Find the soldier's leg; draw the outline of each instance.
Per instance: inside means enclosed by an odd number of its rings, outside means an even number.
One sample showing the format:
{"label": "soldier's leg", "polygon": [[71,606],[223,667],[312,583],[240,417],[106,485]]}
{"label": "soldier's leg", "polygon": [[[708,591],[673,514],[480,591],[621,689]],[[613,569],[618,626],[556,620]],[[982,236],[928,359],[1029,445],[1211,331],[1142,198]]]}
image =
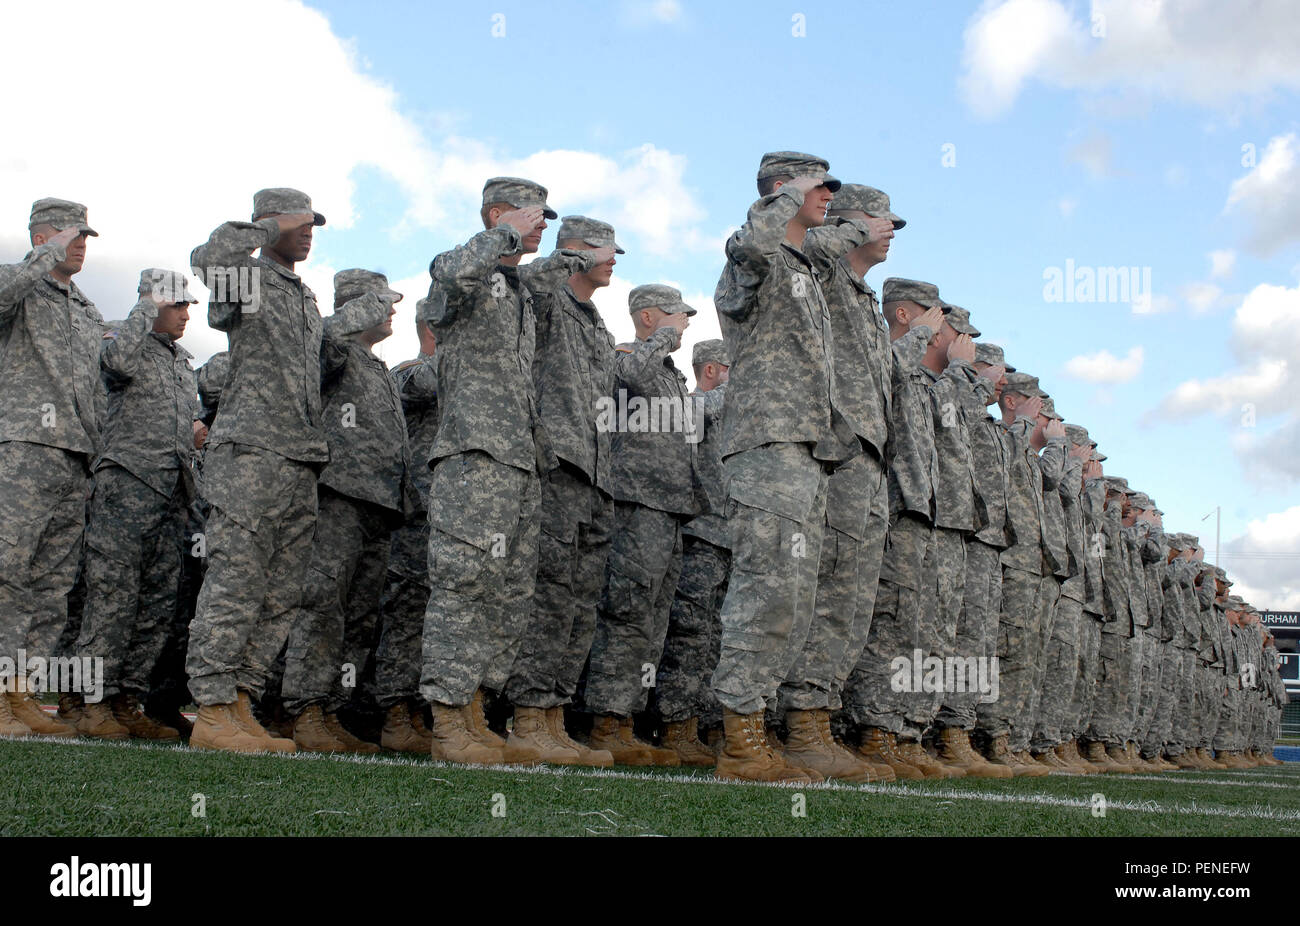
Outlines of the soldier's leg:
{"label": "soldier's leg", "polygon": [[417,698],[419,693],[420,650],[424,613],[430,594],[427,569],[428,539],[427,520],[406,525],[394,533],[388,573],[380,607],[382,625],[375,660],[375,683],[376,699],[380,707],[387,709],[400,702]]}
{"label": "soldier's leg", "polygon": [[54,455],[42,453],[51,469],[48,486],[52,493],[41,498],[40,504],[49,506],[31,560],[32,594],[28,607],[35,607],[26,638],[26,648],[29,654],[52,655],[57,652],[69,620],[67,597],[73,587],[82,555],[89,487],[89,475],[82,456],[64,451],[55,451]]}
{"label": "soldier's leg", "polygon": [[189,638],[189,629],[194,616],[206,566],[205,513],[207,505],[196,499],[188,504],[182,538],[182,566],[176,608],[168,628],[163,648],[150,679],[150,689],[145,705],[146,713],[188,733],[189,724],[180,714],[181,708],[192,701],[185,673],[185,656]]}
{"label": "soldier's leg", "polygon": [[1082,603],[1074,598],[1062,596],[1057,599],[1052,620],[1052,629],[1046,655],[1040,709],[1031,746],[1035,752],[1043,752],[1065,742],[1069,711],[1078,679],[1080,622],[1082,615]]}
{"label": "soldier's leg", "polygon": [[1070,714],[1070,736],[1077,740],[1085,739],[1087,733],[1097,695],[1100,671],[1100,652],[1102,616],[1083,610],[1079,622],[1078,674]]}
{"label": "soldier's leg", "polygon": [[539,552],[541,484],[537,472],[527,472],[517,488],[519,512],[507,541],[507,552],[495,598],[495,623],[494,636],[497,642],[481,683],[482,687],[493,693],[504,693],[531,616],[531,601],[535,588]]}
{"label": "soldier's leg", "polygon": [[597,619],[597,612],[605,581],[605,568],[613,538],[614,522],[614,502],[608,495],[592,487],[587,492],[588,519],[578,527],[577,542],[578,549],[573,584],[574,613],[567,644],[560,656],[554,675],[557,695],[563,705],[574,701],[579,680],[591,650]]}
{"label": "soldier's leg", "polygon": [[[969,548],[979,542],[968,540],[960,531],[943,530],[938,548],[940,645],[931,653],[945,660],[945,683],[943,691],[936,693],[933,724],[938,730],[949,726],[968,731],[974,726],[975,708],[978,698],[978,660],[984,654],[986,643],[983,624],[968,622],[964,607],[964,600],[971,564],[967,557]],[[954,673],[947,672],[948,664],[954,667]]]}
{"label": "soldier's leg", "polygon": [[183,566],[183,549],[187,510],[185,495],[179,484],[168,499],[156,495],[156,520],[142,537],[146,542],[143,554],[138,614],[122,684],[123,691],[142,697],[149,693],[153,673],[160,660],[170,634],[179,604],[180,578]]}
{"label": "soldier's leg", "polygon": [[1153,698],[1155,705],[1151,715],[1151,720],[1141,744],[1141,754],[1143,758],[1152,759],[1162,755],[1172,727],[1172,711],[1177,678],[1177,663],[1171,664],[1171,659],[1176,654],[1171,644],[1157,641],[1158,656],[1154,668],[1157,678]]}
{"label": "soldier's leg", "polygon": [[1001,588],[1001,608],[997,633],[996,655],[999,661],[999,690],[997,700],[977,704],[977,716],[980,729],[992,739],[1011,735],[1026,711],[1033,679],[1032,654],[1033,627],[1042,577],[1006,565],[1003,569]]}
{"label": "soldier's leg", "polygon": [[859,539],[828,525],[824,529],[813,618],[806,641],[780,691],[781,708],[801,711],[831,708],[835,687],[835,670],[844,660],[844,655],[855,620],[859,599],[859,584],[862,559]]}
{"label": "soldier's leg", "polygon": [[704,684],[712,667],[709,663],[711,626],[717,617],[716,609],[719,588],[725,586],[727,578],[726,551],[704,540],[689,535],[684,538],[682,566],[671,609],[669,628],[656,678],[655,709],[663,723],[681,722],[698,715],[703,697]]}
{"label": "soldier's leg", "polygon": [[[374,506],[363,506],[361,541],[362,547],[353,572],[347,595],[341,657],[342,666],[352,666],[354,684],[363,676],[363,667],[373,664],[379,626],[379,610],[391,549],[391,524],[388,514]],[[325,705],[327,713],[336,713],[358,695],[358,688],[344,684],[348,679],[340,674],[335,676],[333,690]]]}
{"label": "soldier's leg", "polygon": [[1037,588],[1034,592],[1026,629],[1028,634],[1028,665],[1026,681],[1025,701],[1013,725],[1009,746],[1014,753],[1028,749],[1041,706],[1043,681],[1045,677],[1047,644],[1050,636],[1056,598],[1059,593],[1059,585],[1053,575],[1037,577]]}

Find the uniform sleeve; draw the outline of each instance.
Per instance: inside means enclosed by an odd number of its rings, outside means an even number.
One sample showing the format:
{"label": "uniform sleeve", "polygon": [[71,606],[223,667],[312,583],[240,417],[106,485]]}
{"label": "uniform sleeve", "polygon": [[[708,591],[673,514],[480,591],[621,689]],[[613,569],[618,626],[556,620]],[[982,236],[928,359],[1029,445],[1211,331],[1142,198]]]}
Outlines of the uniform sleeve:
{"label": "uniform sleeve", "polygon": [[424,405],[436,399],[437,393],[437,377],[434,357],[430,356],[407,362],[394,369],[392,375],[402,401],[415,405]]}
{"label": "uniform sleeve", "polygon": [[243,305],[239,297],[244,281],[254,279],[250,274],[241,278],[239,268],[256,269],[252,251],[275,244],[279,237],[279,226],[274,218],[265,218],[255,222],[228,222],[217,228],[206,243],[195,248],[191,254],[191,267],[196,276],[211,292],[208,308],[208,325],[215,330],[229,331],[234,327]]}
{"label": "uniform sleeve", "polygon": [[518,267],[520,278],[529,289],[535,291],[554,291],[562,287],[572,275],[590,270],[596,263],[591,251],[570,249],[558,249],[549,256]]}
{"label": "uniform sleeve", "polygon": [[430,268],[432,281],[424,311],[424,319],[433,326],[443,326],[453,323],[459,312],[472,305],[484,288],[491,285],[490,280],[501,259],[521,253],[522,239],[515,227],[506,224],[479,232],[466,243],[435,257]]}
{"label": "uniform sleeve", "polygon": [[664,359],[672,352],[676,344],[677,332],[670,327],[656,329],[646,340],[639,340],[616,348],[615,369],[617,379],[641,394],[654,394],[656,390],[656,379],[663,368]]}
{"label": "uniform sleeve", "polygon": [[128,382],[134,377],[147,339],[151,334],[154,321],[158,315],[158,306],[149,296],[142,296],[133,308],[124,323],[115,334],[105,336],[100,358],[101,368],[109,378],[122,382]]}
{"label": "uniform sleeve", "polygon": [[891,350],[895,363],[899,369],[910,374],[918,369],[927,349],[928,344],[934,333],[927,325],[917,325],[896,340],[891,343]]}
{"label": "uniform sleeve", "polygon": [[802,250],[812,262],[819,277],[825,279],[831,275],[838,260],[850,251],[870,241],[870,232],[866,223],[858,219],[848,219],[836,216],[827,218],[826,223],[820,227],[809,229],[805,237]]}
{"label": "uniform sleeve", "polygon": [[1065,466],[1067,441],[1064,437],[1050,438],[1039,455],[1039,462],[1042,473],[1044,489],[1050,490],[1058,487],[1064,475]]}
{"label": "uniform sleeve", "polygon": [[727,240],[725,247],[727,262],[715,292],[715,305],[719,313],[742,322],[754,310],[758,291],[766,278],[772,260],[776,257],[785,238],[787,225],[800,209],[804,200],[803,192],[787,184],[775,192],[758,200],[750,209],[746,223]]}
{"label": "uniform sleeve", "polygon": [[32,292],[44,275],[66,257],[66,248],[48,242],[35,248],[22,263],[6,265],[0,265],[0,331],[7,329],[12,322],[23,299]]}

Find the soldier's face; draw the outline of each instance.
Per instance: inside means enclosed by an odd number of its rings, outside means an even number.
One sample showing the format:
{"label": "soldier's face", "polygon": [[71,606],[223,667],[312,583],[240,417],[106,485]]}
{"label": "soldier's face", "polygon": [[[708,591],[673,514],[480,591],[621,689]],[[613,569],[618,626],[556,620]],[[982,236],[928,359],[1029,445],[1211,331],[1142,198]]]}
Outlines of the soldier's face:
{"label": "soldier's face", "polygon": [[536,225],[532,231],[527,234],[522,236],[522,248],[524,253],[536,253],[539,249],[544,230],[548,227],[544,216],[538,225]]}
{"label": "soldier's face", "polygon": [[309,223],[281,235],[272,249],[290,263],[299,263],[308,257],[312,246],[314,225]]}
{"label": "soldier's face", "polygon": [[62,273],[69,276],[78,273],[83,267],[86,255],[88,238],[87,234],[81,234],[67,246],[65,260],[55,266]]}
{"label": "soldier's face", "polygon": [[[610,285],[617,258],[612,256],[609,261],[598,265],[581,274],[593,288],[600,288]],[[595,250],[594,246],[581,241],[575,242],[565,242],[564,246],[579,250]]]}
{"label": "soldier's face", "polygon": [[800,224],[807,228],[818,227],[824,224],[826,212],[833,195],[825,186],[819,186],[814,188],[805,195],[804,202],[796,216]]}
{"label": "soldier's face", "polygon": [[168,336],[174,341],[183,337],[189,318],[189,303],[177,303],[160,305],[157,317],[154,322],[153,331]]}

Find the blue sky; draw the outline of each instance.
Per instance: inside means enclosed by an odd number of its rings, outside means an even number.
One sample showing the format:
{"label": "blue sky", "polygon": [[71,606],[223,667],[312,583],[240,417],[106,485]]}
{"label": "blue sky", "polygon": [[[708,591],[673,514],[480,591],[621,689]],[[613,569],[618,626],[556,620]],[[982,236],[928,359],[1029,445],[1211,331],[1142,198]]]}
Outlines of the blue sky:
{"label": "blue sky", "polygon": [[[81,284],[109,318],[126,314],[134,275],[142,265],[185,266],[188,253],[220,220],[243,217],[258,186],[301,186],[329,218],[304,273],[326,302],[332,270],[358,265],[383,270],[407,293],[397,335],[382,351],[391,364],[414,352],[408,321],[431,258],[477,230],[477,191],[492,172],[520,172],[550,187],[555,208],[612,220],[628,253],[598,303],[616,335],[630,337],[624,299],[632,284],[671,281],[702,309],[686,340],[717,333],[709,300],[722,265],[721,243],[755,198],[754,173],[763,151],[791,148],[826,156],[836,177],[885,189],[908,224],[869,283],[900,275],[935,282],[1020,369],[1037,373],[1067,419],[1087,426],[1110,457],[1106,467],[1155,497],[1170,529],[1199,531],[1213,548],[1213,523],[1199,518],[1221,504],[1226,565],[1260,606],[1300,608],[1300,423],[1293,388],[1300,387],[1300,107],[1300,19],[1285,2],[1258,4],[1248,17],[1230,4],[1009,0],[904,4],[807,2],[726,4],[673,0],[604,3],[267,3],[223,6],[220,18],[183,5],[141,2],[136,20],[185,39],[194,51],[167,81],[129,61],[95,30],[95,4],[70,17],[81,56],[102,61],[89,85],[65,88],[85,100],[79,117],[93,158],[44,162],[18,154],[0,166],[6,215],[21,215],[34,198],[66,189],[105,221]],[[1046,302],[1043,273],[1072,261],[1075,266],[1150,268],[1151,304]],[[141,155],[140,98],[188,123],[182,166],[154,154]],[[163,204],[174,228],[144,218],[132,179],[173,192]],[[0,38],[0,66],[15,85],[29,51],[15,38]],[[186,340],[200,360],[222,345],[198,318]],[[0,243],[20,257],[22,222],[11,221]]]}

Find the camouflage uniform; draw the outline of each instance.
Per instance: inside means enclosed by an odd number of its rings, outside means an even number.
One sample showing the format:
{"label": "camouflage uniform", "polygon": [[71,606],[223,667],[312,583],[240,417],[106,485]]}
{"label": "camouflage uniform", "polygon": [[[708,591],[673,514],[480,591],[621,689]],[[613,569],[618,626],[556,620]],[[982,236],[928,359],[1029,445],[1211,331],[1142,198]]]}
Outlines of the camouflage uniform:
{"label": "camouflage uniform", "polygon": [[[1077,678],[1067,719],[1068,729],[1062,729],[1062,737],[1085,741],[1091,720],[1099,684],[1101,635],[1104,618],[1102,559],[1099,537],[1098,520],[1104,505],[1104,480],[1098,477],[1081,479],[1081,489],[1076,498],[1076,505],[1065,509],[1073,554],[1082,568],[1082,602],[1080,610]],[[1091,460],[1105,459],[1096,450],[1085,429],[1072,425],[1066,425],[1071,442],[1092,447]]]}
{"label": "camouflage uniform", "polygon": [[1122,534],[1128,554],[1129,603],[1134,625],[1131,659],[1131,683],[1127,688],[1129,725],[1126,741],[1137,742],[1141,740],[1148,717],[1152,684],[1149,674],[1154,660],[1154,648],[1158,627],[1154,635],[1151,629],[1153,617],[1150,611],[1151,602],[1147,592],[1144,561],[1147,555],[1147,539],[1144,526],[1136,524],[1122,528]]}
{"label": "camouflage uniform", "polygon": [[[1171,756],[1178,756],[1194,745],[1193,723],[1196,697],[1195,676],[1195,654],[1197,615],[1194,585],[1196,566],[1179,555],[1165,566],[1163,615],[1165,632],[1172,634],[1168,644],[1172,651],[1171,655],[1173,702],[1170,733],[1166,739],[1165,752]],[[1175,534],[1170,536],[1172,548],[1180,552],[1188,548],[1189,535]]]}
{"label": "camouflage uniform", "polygon": [[[1098,526],[1102,559],[1104,621],[1099,650],[1099,679],[1088,739],[1110,746],[1124,746],[1132,726],[1129,716],[1129,693],[1132,682],[1132,640],[1134,625],[1129,596],[1130,562],[1121,527],[1121,502],[1117,499],[1107,499]],[[1107,477],[1106,484],[1108,488],[1116,484],[1115,477]]]}
{"label": "camouflage uniform", "polygon": [[[612,460],[610,482],[615,503],[614,531],[590,654],[584,698],[588,711],[625,717],[646,707],[649,686],[646,678],[660,662],[681,567],[683,522],[704,509],[705,500],[698,482],[697,455],[702,419],[686,390],[684,377],[669,356],[679,343],[678,331],[666,326],[633,343],[618,345],[615,350],[616,405],[628,409],[627,427],[618,421],[611,440]],[[634,288],[628,299],[632,311],[656,306],[665,312],[695,314],[671,287],[651,285]],[[638,426],[633,414],[640,402],[650,409],[646,428]],[[653,412],[659,400],[667,411],[662,416]]]}
{"label": "camouflage uniform", "polygon": [[[65,248],[47,243],[34,248],[20,263],[0,266],[0,657],[17,660],[19,648],[40,655],[53,654],[69,616],[69,597],[81,560],[89,465],[98,448],[101,413],[105,401],[99,375],[102,316],[74,283],[62,284],[49,271],[66,258]],[[77,224],[89,235],[84,206],[59,200],[39,200],[32,206],[31,225],[50,224],[63,229]]]}
{"label": "camouflage uniform", "polygon": [[312,545],[311,564],[288,638],[282,694],[287,711],[296,716],[315,703],[332,715],[348,702],[373,650],[393,531],[416,505],[407,495],[414,492],[409,480],[410,458],[400,396],[384,362],[351,336],[388,320],[391,303],[399,299],[383,275],[361,270],[342,270],[334,276],[336,311],[323,321],[324,337],[321,358],[322,414],[331,458],[319,475],[319,513]]}
{"label": "camouflage uniform", "polygon": [[[193,250],[190,265],[212,291],[207,324],[228,335],[230,371],[221,396],[222,405],[204,451],[203,492],[211,507],[205,536],[209,563],[191,627],[186,666],[192,694],[199,705],[234,703],[240,689],[259,699],[276,658],[283,647],[308,568],[317,511],[317,470],[329,459],[321,419],[320,388],[321,319],[315,296],[298,275],[268,258],[251,257],[253,250],[274,245],[280,235],[276,219],[267,217],[253,222],[228,222],[214,231],[208,242]],[[310,210],[310,200],[295,191],[261,191],[255,198],[255,214]],[[242,278],[253,284],[246,305],[230,281]]]}
{"label": "camouflage uniform", "polygon": [[[505,687],[529,619],[538,559],[540,475],[556,464],[540,420],[532,374],[535,343],[533,299],[520,269],[500,261],[522,253],[521,235],[509,224],[479,232],[463,245],[437,256],[431,264],[432,283],[421,313],[438,335],[436,359],[440,409],[438,431],[431,454],[429,571],[432,588],[424,620],[420,690],[425,700],[455,707],[467,705],[480,687],[499,692]],[[485,186],[485,204],[544,205],[546,189],[530,182],[496,177]],[[591,267],[590,251],[560,251],[530,266],[530,273],[547,272],[561,264],[568,275]]]}
{"label": "camouflage uniform", "polygon": [[[611,495],[611,451],[609,430],[597,425],[598,407],[614,393],[614,342],[593,302],[580,300],[559,272],[527,278],[537,320],[536,347],[532,372],[541,419],[560,464],[542,478],[538,568],[530,620],[505,693],[513,705],[549,709],[572,701],[596,631],[597,611],[613,529],[614,505]],[[588,239],[591,245],[616,247],[612,227],[583,217],[566,217],[557,240]]]}
{"label": "camouflage uniform", "polygon": [[[806,641],[813,614],[826,502],[827,472],[860,452],[860,445],[840,410],[833,374],[833,338],[827,305],[809,257],[784,241],[787,227],[803,204],[803,194],[789,183],[754,203],[744,226],[727,240],[727,263],[714,294],[720,325],[732,362],[723,425],[723,463],[728,488],[727,517],[732,539],[732,572],[723,606],[721,652],[711,684],[721,703],[736,714],[755,714],[772,702]],[[839,186],[818,164],[827,186]],[[803,165],[814,159],[796,156]]]}
{"label": "camouflage uniform", "polygon": [[164,649],[179,606],[178,594],[188,508],[196,496],[192,467],[194,455],[193,423],[198,412],[195,374],[189,362],[191,355],[168,335],[151,331],[160,307],[147,295],[152,284],[159,284],[158,295],[170,303],[197,302],[189,295],[183,275],[146,269],[140,279],[141,298],[117,332],[104,336],[101,365],[109,395],[102,450],[94,465],[95,482],[86,534],[86,601],[78,649],[82,655],[104,657],[104,696],[123,694],[145,695],[150,690],[152,673]]}

